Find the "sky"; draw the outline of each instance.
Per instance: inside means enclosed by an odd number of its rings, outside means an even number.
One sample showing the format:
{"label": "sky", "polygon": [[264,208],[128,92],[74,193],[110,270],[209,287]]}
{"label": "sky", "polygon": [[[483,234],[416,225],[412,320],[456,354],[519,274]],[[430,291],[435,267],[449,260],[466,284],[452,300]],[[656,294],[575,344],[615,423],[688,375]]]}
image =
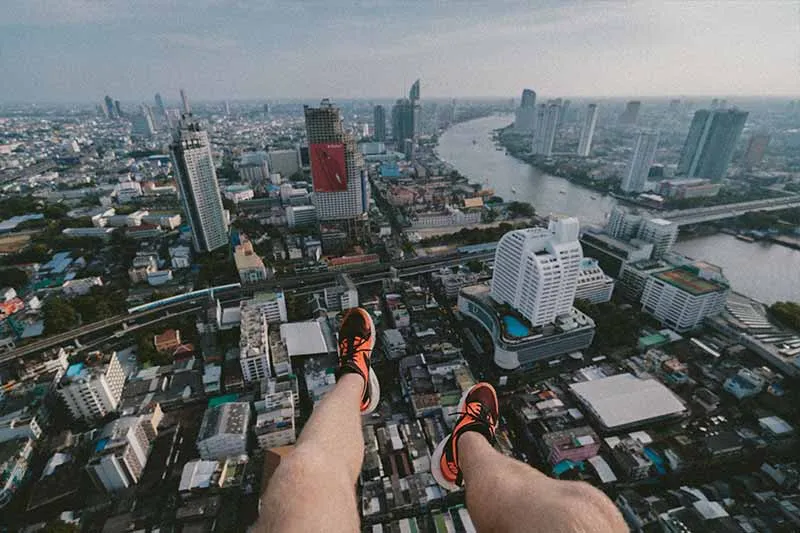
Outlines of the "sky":
{"label": "sky", "polygon": [[174,101],[183,86],[192,100],[308,98],[397,98],[418,78],[422,79],[422,97],[518,96],[525,86],[544,96],[602,96],[777,95],[800,96],[800,1],[681,1],[576,3],[565,0],[534,1],[322,0],[3,0],[0,23],[0,102],[99,101],[106,93],[123,101],[151,101],[155,91]]}

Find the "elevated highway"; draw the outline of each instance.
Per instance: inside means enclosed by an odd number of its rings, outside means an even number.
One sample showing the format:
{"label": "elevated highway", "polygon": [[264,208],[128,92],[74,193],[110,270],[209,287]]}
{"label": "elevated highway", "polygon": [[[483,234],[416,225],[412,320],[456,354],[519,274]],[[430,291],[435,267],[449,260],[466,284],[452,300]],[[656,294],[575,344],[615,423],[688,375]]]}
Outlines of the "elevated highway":
{"label": "elevated highway", "polygon": [[682,210],[665,211],[655,214],[659,217],[671,221],[679,226],[689,225],[737,217],[749,212],[762,211],[772,211],[800,207],[800,196],[785,197],[722,205]]}

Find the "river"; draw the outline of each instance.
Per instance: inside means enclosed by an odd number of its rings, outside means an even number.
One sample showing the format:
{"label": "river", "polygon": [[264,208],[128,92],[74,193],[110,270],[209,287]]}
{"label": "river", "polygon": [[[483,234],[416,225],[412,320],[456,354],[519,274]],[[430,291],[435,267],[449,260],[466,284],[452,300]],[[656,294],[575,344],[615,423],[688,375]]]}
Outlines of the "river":
{"label": "river", "polygon": [[[602,225],[607,214],[616,203],[616,199],[576,185],[562,178],[547,174],[506,154],[504,150],[498,150],[491,138],[491,131],[508,125],[513,119],[512,115],[497,115],[458,124],[448,129],[439,139],[437,153],[470,180],[491,188],[506,201],[516,200],[530,202],[540,215],[551,213],[577,216],[583,224]],[[743,242],[725,233],[680,241],[676,246],[677,251],[693,258],[702,259],[722,267],[734,290],[767,304],[782,300],[800,301],[800,252],[775,244]]]}

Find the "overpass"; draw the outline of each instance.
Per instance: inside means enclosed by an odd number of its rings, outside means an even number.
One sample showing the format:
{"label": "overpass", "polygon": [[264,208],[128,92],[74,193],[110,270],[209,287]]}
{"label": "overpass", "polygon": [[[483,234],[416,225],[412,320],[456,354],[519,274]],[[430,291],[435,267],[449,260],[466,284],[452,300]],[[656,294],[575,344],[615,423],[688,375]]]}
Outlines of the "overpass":
{"label": "overpass", "polygon": [[749,212],[760,211],[773,211],[800,207],[800,196],[794,195],[792,196],[737,203],[690,209],[666,211],[657,214],[656,216],[670,221],[680,226],[689,225],[737,217]]}

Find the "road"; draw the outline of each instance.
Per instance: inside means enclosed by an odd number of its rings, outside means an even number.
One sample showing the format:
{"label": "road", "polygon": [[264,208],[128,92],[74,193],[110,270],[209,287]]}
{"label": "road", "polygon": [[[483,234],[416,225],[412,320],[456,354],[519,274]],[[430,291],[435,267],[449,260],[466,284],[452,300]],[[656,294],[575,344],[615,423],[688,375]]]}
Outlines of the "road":
{"label": "road", "polygon": [[[164,315],[154,320],[148,320],[145,324],[152,325],[167,317],[185,313],[189,309],[199,309],[207,300],[206,296],[175,303],[154,309],[130,314],[122,314],[99,321],[22,346],[0,355],[0,366],[31,354],[44,351],[56,347],[97,332],[121,326],[132,329],[143,326],[139,322],[160,313]],[[296,291],[296,294],[303,295],[321,291],[335,281],[338,272],[324,272],[271,280],[214,294],[220,299],[230,302],[236,302],[251,297],[254,292],[279,289]],[[444,267],[460,264],[468,260],[481,260],[485,261],[493,259],[494,252],[463,254],[457,257],[450,256],[420,265],[415,265],[413,260],[398,266],[398,275],[403,278],[439,270]],[[366,267],[352,271],[342,271],[353,277],[357,286],[377,282],[388,276],[391,265],[381,264]]]}

